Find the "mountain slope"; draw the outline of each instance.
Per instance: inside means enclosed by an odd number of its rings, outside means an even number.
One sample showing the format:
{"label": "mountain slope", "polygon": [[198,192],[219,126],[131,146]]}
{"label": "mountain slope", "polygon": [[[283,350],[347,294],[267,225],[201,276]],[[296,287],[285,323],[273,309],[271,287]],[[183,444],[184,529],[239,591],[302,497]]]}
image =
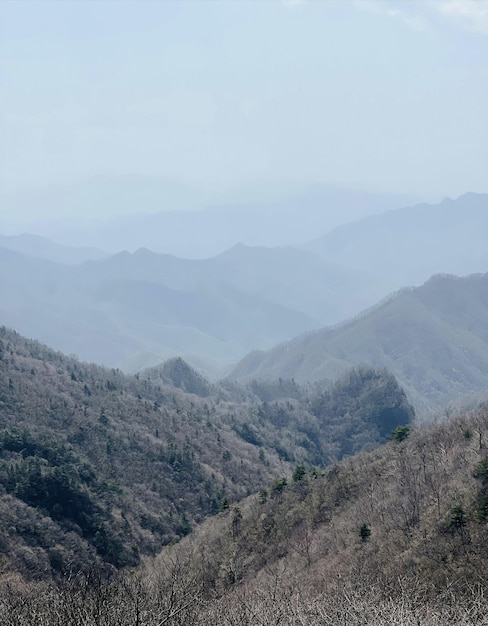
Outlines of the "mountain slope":
{"label": "mountain slope", "polygon": [[412,431],[371,452],[355,456],[322,472],[301,468],[211,518],[176,545],[165,548],[155,560],[146,560],[143,569],[105,580],[91,577],[68,579],[56,584],[30,583],[0,576],[0,617],[9,626],[26,625],[42,618],[47,623],[132,625],[143,619],[146,626],[219,625],[225,626],[346,624],[356,626],[432,626],[485,624],[488,609],[486,572],[488,517],[488,463],[485,446],[488,435],[488,412],[486,408],[438,425]]}
{"label": "mountain slope", "polygon": [[335,323],[374,303],[384,293],[377,289],[371,277],[360,270],[350,270],[324,260],[318,256],[297,248],[287,247],[266,248],[262,247],[251,247],[240,244],[213,258],[221,271],[226,273],[227,279],[248,293],[256,293],[289,308],[298,310],[319,321],[320,324]]}
{"label": "mountain slope", "polygon": [[488,369],[488,274],[460,278],[449,276],[435,276],[421,287],[402,291],[369,312],[334,329],[325,329],[310,333],[278,346],[268,352],[254,352],[245,357],[228,375],[229,379],[248,380],[255,378],[271,379],[294,377],[297,381],[331,379],[353,364],[368,363],[376,367],[385,367],[397,377],[418,410],[436,410],[463,395],[486,392],[486,373]]}
{"label": "mountain slope", "polygon": [[[321,474],[296,472],[285,481],[279,481],[220,516],[205,523],[190,540],[186,539],[170,553],[160,554],[159,568],[167,568],[172,559],[188,560],[188,574],[201,576],[201,598],[209,588],[213,593],[202,612],[209,622],[231,625],[236,614],[244,624],[254,624],[256,615],[266,624],[399,624],[483,624],[486,616],[486,589],[488,465],[484,445],[488,432],[488,413],[486,409],[437,426],[414,431],[402,441],[394,441],[374,451],[350,458]],[[150,572],[158,571],[157,563]]]}
{"label": "mountain slope", "polygon": [[[137,563],[141,555],[153,552],[161,545],[189,531],[192,524],[218,508],[223,497],[234,499],[260,487],[264,478],[275,476],[285,466],[272,449],[260,454],[258,447],[243,440],[236,432],[241,418],[234,412],[236,430],[225,424],[225,408],[218,409],[210,399],[202,400],[154,378],[125,377],[121,372],[78,362],[4,328],[0,328],[0,506],[5,523],[0,530],[2,553],[9,556],[10,567],[36,577],[85,568],[95,562],[123,566]],[[228,462],[234,454],[239,458],[239,465]]]}
{"label": "mountain slope", "polygon": [[383,442],[392,429],[411,420],[414,412],[394,378],[387,373],[365,370],[354,372],[331,388],[312,395],[285,383],[267,390],[272,401],[262,401],[252,390],[227,384],[212,385],[179,359],[135,376],[80,362],[0,326],[0,517],[0,544],[8,569],[36,578],[90,569],[94,564],[104,568],[136,565],[143,554],[152,554],[166,544],[189,532],[196,522],[269,483],[297,465],[325,465],[360,450],[369,449]]}

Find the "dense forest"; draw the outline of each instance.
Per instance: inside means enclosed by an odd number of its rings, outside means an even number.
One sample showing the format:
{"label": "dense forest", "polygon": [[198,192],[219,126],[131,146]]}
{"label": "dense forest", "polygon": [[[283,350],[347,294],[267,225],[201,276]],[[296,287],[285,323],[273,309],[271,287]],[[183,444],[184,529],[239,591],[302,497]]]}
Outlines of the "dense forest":
{"label": "dense forest", "polygon": [[180,542],[164,549],[155,560],[146,559],[139,569],[102,576],[98,569],[53,581],[27,582],[12,574],[2,576],[0,584],[0,616],[6,625],[47,624],[128,625],[255,625],[336,624],[380,626],[385,624],[425,626],[486,624],[487,605],[485,593],[486,586],[488,473],[487,466],[488,409],[483,408],[441,424],[417,429],[397,428],[388,444],[346,459],[323,470],[296,467],[292,474],[274,482],[237,504],[231,504]]}
{"label": "dense forest", "polygon": [[297,466],[322,468],[356,452],[373,448],[386,440],[393,429],[411,422],[415,414],[403,391],[389,373],[366,368],[355,369],[333,385],[298,386],[294,381],[252,382],[246,386],[229,383],[211,384],[179,358],[135,376],[71,359],[3,327],[0,331],[0,490],[3,523],[0,539],[7,569],[35,579],[77,573],[96,563],[108,570],[137,565],[144,555],[154,555],[163,546],[181,538],[206,517],[290,474]]}
{"label": "dense forest", "polygon": [[302,386],[293,380],[210,383],[179,357],[133,376],[68,357],[2,326],[0,330],[0,485],[1,529],[0,619],[6,624],[112,625],[303,624],[331,623],[421,625],[482,623],[487,607],[484,599],[488,500],[487,456],[488,410],[483,407],[435,425],[421,425],[402,388],[388,371],[361,366],[351,369],[335,382],[325,381]]}

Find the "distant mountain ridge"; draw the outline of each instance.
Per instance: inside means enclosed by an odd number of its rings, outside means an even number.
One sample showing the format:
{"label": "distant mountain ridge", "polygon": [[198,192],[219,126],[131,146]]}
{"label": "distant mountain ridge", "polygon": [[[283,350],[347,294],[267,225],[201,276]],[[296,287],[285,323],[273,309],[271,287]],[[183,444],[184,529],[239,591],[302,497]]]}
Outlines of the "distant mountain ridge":
{"label": "distant mountain ridge", "polygon": [[214,256],[240,242],[252,246],[282,246],[307,241],[317,233],[324,233],[337,225],[368,214],[402,206],[411,201],[409,196],[344,189],[329,185],[286,182],[251,184],[235,190],[208,191],[160,178],[125,176],[118,178],[103,177],[63,187],[56,187],[9,196],[0,195],[0,215],[32,215],[32,222],[23,225],[22,230],[44,235],[66,245],[90,245],[113,253],[125,249],[132,251],[142,247],[187,258],[203,258]]}
{"label": "distant mountain ridge", "polygon": [[397,377],[418,410],[438,410],[455,398],[488,390],[488,273],[461,278],[445,275],[435,276],[420,287],[402,290],[365,314],[335,328],[311,332],[279,345],[267,352],[252,351],[227,376],[236,380],[294,378],[298,381],[332,379],[352,365],[366,363],[379,367],[386,367]]}
{"label": "distant mountain ridge", "polygon": [[[300,334],[348,319],[383,299],[385,295],[407,284],[420,284],[435,272],[485,271],[488,266],[488,194],[466,194],[456,200],[446,200],[437,205],[419,205],[372,216],[342,227],[303,248],[250,246],[239,243],[212,258],[190,259],[151,251],[146,247],[80,263],[80,259],[98,251],[63,248],[36,237],[2,238],[13,250],[0,246],[0,286],[4,297],[0,304],[0,320],[67,353],[75,353],[84,359],[135,371],[179,355],[214,378],[221,376],[227,367],[253,349],[266,349]],[[302,210],[302,222],[320,209],[321,189],[311,207]],[[270,225],[280,230],[280,215],[276,214]],[[318,228],[319,221],[307,224],[307,228]],[[160,230],[155,228],[153,235],[158,237]]]}
{"label": "distant mountain ridge", "polygon": [[[13,251],[0,248],[0,284],[4,298],[0,302],[0,318],[3,323],[17,327],[22,333],[42,340],[67,353],[75,353],[85,360],[118,366],[140,353],[148,352],[159,355],[160,361],[170,356],[194,354],[227,362],[243,354],[257,344],[268,345],[285,337],[290,337],[305,329],[317,326],[318,322],[303,312],[272,301],[263,294],[247,293],[220,274],[214,275],[212,262],[187,261],[147,252],[136,255],[124,254],[74,267],[30,257]],[[196,279],[195,265],[200,274]]]}
{"label": "distant mountain ridge", "polygon": [[330,262],[349,269],[359,268],[383,282],[385,291],[397,289],[401,285],[419,285],[435,273],[450,273],[461,275],[485,271],[488,266],[488,194],[467,193],[454,200],[447,198],[437,204],[420,204],[406,208],[392,210],[341,226],[306,245],[306,249],[320,255]]}
{"label": "distant mountain ridge", "polygon": [[82,247],[73,247],[65,246],[55,243],[47,238],[35,235],[25,233],[20,235],[14,235],[10,236],[0,235],[0,247],[25,254],[29,256],[71,265],[77,265],[89,260],[103,259],[108,254],[96,248]]}
{"label": "distant mountain ridge", "polygon": [[[188,260],[141,249],[132,254],[125,252],[106,258],[88,261],[76,267],[28,256],[0,247],[0,283],[4,297],[0,304],[0,315],[3,322],[68,353],[75,353],[85,360],[134,369],[133,362],[145,366],[138,355],[146,353],[150,356],[147,365],[172,356],[182,356],[197,364],[208,359],[217,369],[239,358],[255,346],[270,347],[276,342],[342,317],[349,312],[362,307],[369,297],[357,272],[341,271],[307,252],[290,248],[261,249],[238,246],[220,256],[203,260]],[[350,292],[357,294],[352,302],[346,301]]]}

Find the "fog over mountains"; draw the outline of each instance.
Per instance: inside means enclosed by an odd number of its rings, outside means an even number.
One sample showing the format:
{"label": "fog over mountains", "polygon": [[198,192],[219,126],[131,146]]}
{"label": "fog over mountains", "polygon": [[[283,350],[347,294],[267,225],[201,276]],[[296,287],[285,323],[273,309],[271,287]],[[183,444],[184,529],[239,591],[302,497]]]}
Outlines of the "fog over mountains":
{"label": "fog over mountains", "polygon": [[[170,356],[181,356],[213,378],[221,376],[229,365],[255,349],[269,349],[304,332],[339,323],[375,304],[391,292],[409,284],[419,285],[437,272],[459,273],[485,272],[488,265],[488,194],[467,194],[455,200],[446,200],[436,205],[420,205],[381,213],[337,228],[301,247],[267,247],[238,244],[215,256],[204,259],[186,259],[141,248],[132,253],[126,251],[110,256],[96,248],[70,248],[30,234],[0,238],[0,284],[3,296],[0,305],[1,322],[67,353],[75,353],[82,359],[134,371],[159,363]],[[302,377],[332,376],[334,368],[321,369],[321,361],[310,370],[305,354]],[[273,365],[264,375],[295,375],[294,367]],[[420,312],[406,303],[400,314],[405,323]],[[361,352],[361,361],[382,364],[382,360],[366,351]],[[247,359],[245,368],[234,370],[235,375],[254,376]],[[356,362],[359,357],[338,355],[345,363]],[[442,305],[447,312],[453,304],[447,297]],[[399,351],[400,338],[391,338],[392,345]],[[156,228],[154,238],[166,231]],[[196,221],[187,230],[199,228]],[[164,213],[152,217],[163,220]],[[316,221],[306,226],[318,228]],[[436,324],[433,333],[440,332]]]}
{"label": "fog over mountains", "polygon": [[[0,195],[0,228],[10,232],[28,231],[70,246],[92,246],[114,253],[125,249],[133,251],[141,247],[186,258],[202,258],[214,256],[238,243],[254,246],[281,246],[305,242],[339,225],[371,214],[406,205],[415,200],[413,196],[357,191],[320,184],[268,183],[249,185],[230,191],[213,192],[157,178],[127,176],[118,178],[98,178],[81,183],[12,195]],[[8,223],[6,215],[13,216]]]}

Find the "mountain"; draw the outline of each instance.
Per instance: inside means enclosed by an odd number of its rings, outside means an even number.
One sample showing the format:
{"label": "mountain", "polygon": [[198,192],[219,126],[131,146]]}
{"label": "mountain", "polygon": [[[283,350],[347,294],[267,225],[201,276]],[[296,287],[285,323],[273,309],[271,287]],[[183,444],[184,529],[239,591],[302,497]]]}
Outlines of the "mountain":
{"label": "mountain", "polygon": [[[225,413],[233,408],[225,401],[219,409],[212,398],[201,399],[153,376],[129,377],[118,371],[78,362],[5,328],[0,328],[0,500],[2,522],[0,537],[3,555],[9,555],[9,567],[36,578],[68,570],[83,570],[95,564],[118,567],[136,564],[143,554],[153,553],[162,545],[189,531],[192,524],[219,507],[223,496],[234,499],[260,487],[265,479],[274,477],[286,466],[270,448],[263,452],[237,435],[243,415],[234,409],[232,427],[226,424]],[[228,462],[235,455],[239,463]]]}
{"label": "mountain", "polygon": [[73,267],[31,257],[0,248],[0,284],[4,297],[0,303],[0,316],[3,322],[19,329],[22,333],[40,339],[68,353],[76,353],[83,359],[116,366],[136,358],[139,353],[155,353],[161,360],[173,355],[194,355],[219,360],[220,365],[238,357],[256,345],[270,346],[277,341],[318,325],[317,321],[299,310],[288,308],[270,300],[266,296],[243,291],[216,276],[212,278],[212,263],[184,261],[173,257],[143,253],[137,255],[121,254],[114,257]]}
{"label": "mountain", "polygon": [[375,277],[375,281],[383,286],[385,294],[404,285],[419,285],[435,273],[450,273],[460,275],[486,271],[488,263],[488,194],[467,193],[454,200],[447,198],[435,205],[425,204],[389,211],[341,226],[307,244],[306,249],[320,255],[330,262],[349,269],[359,269]]}
{"label": "mountain", "polygon": [[[68,353],[78,354],[81,358],[134,371],[160,363],[170,356],[180,356],[216,379],[222,375],[251,349],[267,349],[296,335],[347,319],[409,282],[422,282],[431,270],[461,272],[465,269],[485,271],[487,266],[488,214],[485,194],[467,194],[456,200],[446,200],[438,205],[420,205],[376,215],[333,231],[310,247],[317,251],[286,246],[268,247],[238,244],[213,257],[204,259],[185,259],[140,248],[132,253],[126,251],[69,268],[64,264],[47,264],[47,258],[75,259],[73,250],[53,249],[45,241],[30,245],[30,254],[38,250],[43,259],[14,257],[13,252],[0,247],[0,284],[4,298],[0,305],[3,322]],[[322,218],[307,219],[308,211],[319,211],[325,197],[335,197],[331,190],[319,188],[314,195],[311,189],[300,219],[307,228],[316,229]],[[361,197],[339,194],[353,211],[356,200],[361,208]],[[271,224],[276,230],[287,214],[275,214]],[[199,222],[195,211],[188,223],[192,230]],[[152,236],[159,237],[162,232],[155,222]],[[20,240],[7,238],[9,244],[20,246]],[[202,224],[197,236],[204,238],[205,230]],[[287,201],[286,196],[280,200],[281,209]],[[160,214],[156,213],[149,217],[159,220]],[[181,222],[183,236],[188,231]]]}
{"label": "mountain", "polygon": [[103,258],[108,255],[102,251],[95,248],[81,247],[70,247],[57,244],[44,237],[37,236],[24,233],[23,235],[11,236],[0,235],[0,248],[6,249],[22,253],[32,257],[43,259],[70,265],[78,265],[88,260],[94,260]]}
{"label": "mountain", "polygon": [[104,572],[138,564],[142,557],[186,534],[206,516],[259,489],[299,464],[324,466],[354,452],[380,445],[395,427],[409,423],[415,415],[403,392],[390,373],[364,369],[351,372],[329,390],[308,392],[284,381],[267,389],[267,397],[274,400],[265,402],[249,388],[226,384],[211,385],[179,358],[136,376],[74,360],[0,326],[0,544],[7,569],[34,579],[75,574],[98,566]]}
{"label": "mountain", "polygon": [[152,378],[158,378],[162,381],[186,392],[202,397],[209,397],[212,393],[215,395],[217,391],[215,387],[209,383],[206,379],[179,357],[175,357],[165,361],[163,364],[150,368],[142,373]]}
{"label": "mountain", "polygon": [[276,247],[272,248],[252,247],[239,244],[215,257],[214,262],[221,267],[221,272],[225,272],[226,279],[247,292],[260,294],[286,307],[299,310],[316,320],[319,325],[334,323],[342,320],[371,305],[385,293],[377,289],[374,280],[360,269],[350,270],[336,264],[324,260],[317,256],[306,251],[291,247]]}
{"label": "mountain", "polygon": [[165,547],[155,559],[146,559],[142,567],[107,578],[97,572],[53,582],[28,583],[7,573],[0,581],[0,617],[5,624],[57,623],[76,624],[162,625],[226,626],[342,624],[380,626],[387,624],[432,626],[485,624],[488,607],[486,592],[488,465],[485,446],[488,435],[488,412],[486,408],[434,426],[398,431],[390,442],[376,450],[351,457],[323,471],[301,466],[207,520],[177,544]]}
{"label": "mountain", "polygon": [[[319,184],[277,183],[252,184],[233,190],[210,191],[158,178],[128,176],[117,178],[99,178],[71,185],[38,190],[0,197],[0,214],[12,217],[24,231],[46,236],[65,245],[89,245],[114,253],[124,249],[132,251],[141,247],[186,258],[204,258],[215,255],[239,243],[255,246],[281,246],[303,242],[338,225],[369,214],[403,206],[410,198],[396,195],[357,191]],[[1,230],[14,227],[0,222]]]}
{"label": "mountain", "polygon": [[298,333],[335,322],[372,303],[375,291],[359,272],[343,271],[305,251],[288,248],[252,248],[239,245],[216,257],[202,260],[192,260],[154,253],[144,248],[132,253],[124,252],[105,258],[86,262],[76,267],[30,257],[0,247],[0,283],[4,297],[0,305],[1,321],[68,353],[75,353],[84,359],[132,371],[156,364],[170,356],[181,356],[207,371],[221,374],[224,367],[255,347],[267,348]]}
{"label": "mountain", "polygon": [[298,381],[332,379],[352,365],[367,363],[377,367],[385,367],[396,376],[418,411],[429,411],[441,409],[450,401],[461,397],[486,391],[486,373],[488,369],[488,273],[461,278],[445,275],[434,276],[421,287],[401,290],[386,301],[360,316],[336,327],[312,332],[279,345],[267,352],[254,351],[244,358],[228,375],[229,379],[244,381],[255,378],[268,380],[293,377]]}

